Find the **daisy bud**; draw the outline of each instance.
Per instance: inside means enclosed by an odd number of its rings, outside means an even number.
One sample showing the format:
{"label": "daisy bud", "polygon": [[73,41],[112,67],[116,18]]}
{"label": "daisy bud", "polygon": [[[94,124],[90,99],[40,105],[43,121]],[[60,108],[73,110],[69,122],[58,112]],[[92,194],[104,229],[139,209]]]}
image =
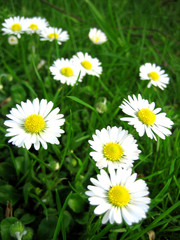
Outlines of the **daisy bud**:
{"label": "daisy bud", "polygon": [[21,236],[22,232],[23,234],[24,229],[24,225],[19,221],[17,221],[17,222],[11,225],[10,229],[10,233],[12,237],[16,237],[17,239],[17,236]]}

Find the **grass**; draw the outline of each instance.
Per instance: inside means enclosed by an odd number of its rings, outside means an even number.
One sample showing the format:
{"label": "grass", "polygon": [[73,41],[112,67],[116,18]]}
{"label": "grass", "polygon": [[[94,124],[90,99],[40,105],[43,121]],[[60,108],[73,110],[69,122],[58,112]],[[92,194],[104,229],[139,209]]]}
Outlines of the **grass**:
{"label": "grass", "polygon": [[[134,240],[139,239],[149,239],[148,231],[153,231],[158,239],[179,239],[180,204],[179,200],[180,188],[179,180],[180,154],[179,144],[180,140],[179,119],[180,113],[179,106],[180,72],[178,59],[180,54],[179,49],[180,42],[178,17],[180,13],[180,9],[177,1],[114,1],[110,0],[106,1],[75,0],[71,1],[27,1],[4,1],[1,5],[0,23],[10,16],[19,16],[29,17],[38,16],[45,17],[52,26],[60,27],[69,32],[70,40],[59,46],[54,42],[41,42],[38,36],[23,35],[16,46],[10,46],[7,41],[7,36],[2,34],[0,39],[1,57],[0,80],[4,87],[0,92],[1,117],[0,122],[1,139],[0,146],[1,150],[0,157],[0,202],[1,236],[2,240],[11,239],[7,229],[18,219],[27,227],[33,228],[34,234],[34,239],[53,239],[85,239],[89,240],[108,239]],[[108,126],[121,126],[129,131],[135,137],[142,152],[139,159],[133,168],[148,184],[151,200],[150,209],[145,220],[131,226],[123,225],[101,225],[101,216],[95,216],[93,212],[94,207],[90,206],[85,192],[90,181],[89,179],[99,172],[94,162],[89,156],[90,148],[88,143],[96,129],[106,128]],[[45,98],[54,102],[54,106],[60,108],[66,119],[64,127],[65,131],[60,140],[60,145],[48,145],[48,150],[41,149],[37,152],[33,148],[29,151],[7,144],[8,140],[5,136],[6,128],[3,124],[10,109],[22,101],[31,100],[37,97],[40,99]],[[144,136],[140,138],[133,127],[119,120],[124,116],[119,107],[123,99],[130,95],[139,93],[151,102],[155,102],[157,107],[161,107],[168,117],[174,121],[173,134],[164,140],[158,138],[157,142]],[[88,52],[91,56],[96,57],[102,62],[103,72],[100,79],[90,76],[86,76],[81,83],[73,87],[61,84],[53,79],[50,73],[49,68],[57,57],[70,58],[78,51]],[[139,66],[147,62],[153,62],[165,69],[170,77],[170,83],[165,91],[155,88],[147,89],[147,82],[139,81]],[[93,45],[88,38],[88,32],[91,27],[97,27],[106,33],[109,41],[103,45],[97,46]],[[100,115],[96,109],[96,105],[102,97],[107,99],[107,111]],[[45,65],[40,69],[36,68],[41,59],[45,59]],[[59,162],[59,170],[54,169],[54,161]],[[6,206],[9,200],[10,206]]]}

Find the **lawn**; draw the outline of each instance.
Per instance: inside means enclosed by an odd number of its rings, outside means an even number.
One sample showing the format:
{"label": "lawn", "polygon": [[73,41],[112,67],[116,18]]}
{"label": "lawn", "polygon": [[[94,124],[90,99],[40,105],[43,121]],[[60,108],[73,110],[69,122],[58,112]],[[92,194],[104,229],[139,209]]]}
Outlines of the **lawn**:
{"label": "lawn", "polygon": [[[179,95],[180,87],[180,50],[180,37],[179,24],[180,6],[178,1],[168,0],[147,1],[143,0],[106,0],[72,0],[66,1],[58,0],[18,1],[2,1],[0,8],[1,35],[0,42],[1,57],[0,80],[0,129],[1,133],[0,146],[0,231],[2,240],[20,239],[25,240],[64,240],[68,239],[91,240],[105,239],[116,240],[156,239],[178,240],[180,228],[180,177],[179,173],[180,163],[180,99]],[[137,174],[137,183],[145,183],[143,199],[139,206],[139,212],[132,213],[131,221],[124,217],[122,221],[114,219],[111,215],[105,224],[102,223],[105,211],[95,209],[98,203],[92,204],[87,192],[90,185],[94,184],[99,192],[96,196],[107,189],[106,181],[97,184],[97,175],[108,174],[113,171],[109,165],[114,165],[117,161],[118,169],[125,166],[124,173],[130,171]],[[129,117],[122,105],[127,98],[134,95],[135,100],[139,96],[147,100],[144,108],[149,108],[151,103],[155,103],[154,109],[161,108],[161,113],[167,113],[160,118],[159,126],[167,123],[166,128],[161,128],[161,134],[158,130],[153,135],[139,134],[142,128],[138,130],[131,124],[123,119]],[[14,144],[8,142],[13,136],[7,136],[8,123],[11,109],[17,109],[23,102],[28,104],[24,105],[24,112],[31,112],[32,101],[36,106],[44,99],[44,108],[40,106],[42,111],[46,111],[52,102],[51,110],[56,109],[50,119],[41,118],[37,132],[28,121],[18,125],[26,134],[35,133],[36,139],[40,139],[40,145],[34,143],[32,139],[28,141],[19,137],[19,141],[14,140]],[[21,32],[17,44],[11,45],[8,40],[11,34],[4,34],[2,29],[5,19],[18,16],[26,18],[40,17],[46,19],[51,27],[62,28],[64,35],[59,43],[56,35],[43,41],[41,34]],[[94,137],[102,128],[104,132],[108,129],[130,134],[133,144],[123,143],[122,156],[126,152],[136,157],[126,165],[119,160],[106,149],[113,145],[121,159],[121,148],[117,139],[107,144],[105,133],[100,137]],[[155,85],[159,83],[155,78],[157,73],[152,70],[154,79],[151,87],[147,87],[150,80],[141,80],[139,68],[147,63],[155,64],[163,69],[169,78],[169,83],[162,89]],[[51,70],[57,59],[72,59],[73,56],[74,61],[70,68],[65,66],[60,73],[65,76],[64,80],[56,79],[56,74]],[[122,190],[128,203],[120,203],[113,198],[108,190],[105,202],[122,211],[132,201],[133,195]],[[105,33],[108,40],[101,44],[97,44],[99,37],[94,44],[88,35],[91,28],[96,28]],[[138,113],[133,117],[149,130],[158,118],[152,111],[148,110],[152,120],[148,122]],[[77,52],[87,53],[92,64],[84,60],[84,65],[87,71],[79,73]],[[42,130],[47,132],[45,136],[45,141],[37,137]],[[72,84],[65,81],[77,72]],[[92,154],[93,146],[98,148],[99,155]],[[13,131],[17,132],[17,125],[13,125]],[[144,199],[150,199],[150,203],[143,203]],[[100,164],[100,154],[104,160]],[[122,180],[115,187],[120,187]],[[144,210],[145,215],[141,214]]]}

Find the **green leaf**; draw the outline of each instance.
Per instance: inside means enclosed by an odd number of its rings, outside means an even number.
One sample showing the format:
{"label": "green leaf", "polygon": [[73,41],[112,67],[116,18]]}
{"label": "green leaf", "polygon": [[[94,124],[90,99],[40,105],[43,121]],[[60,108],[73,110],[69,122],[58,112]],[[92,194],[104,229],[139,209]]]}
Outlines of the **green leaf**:
{"label": "green leaf", "polygon": [[23,187],[23,193],[25,204],[29,203],[28,202],[29,195],[31,191],[32,187],[32,184],[30,182],[26,182]]}
{"label": "green leaf", "polygon": [[44,218],[41,222],[38,228],[37,237],[37,239],[41,239],[52,240],[53,234],[55,230],[57,221],[58,221],[58,218],[55,216],[49,216],[48,219]]}
{"label": "green leaf", "polygon": [[16,189],[13,186],[9,185],[2,185],[4,186],[0,186],[0,203],[5,204],[6,204],[8,200],[11,204],[12,205],[13,205],[19,200],[20,196]]}
{"label": "green leaf", "polygon": [[2,179],[9,181],[7,180],[12,180],[14,178],[15,174],[15,172],[11,164],[7,162],[4,162],[0,163],[0,174],[1,178],[4,178]]}
{"label": "green leaf", "polygon": [[74,194],[72,194],[72,195],[68,202],[68,206],[76,213],[79,213],[84,211],[84,202],[82,198],[76,193]]}
{"label": "green leaf", "polygon": [[9,240],[11,239],[10,232],[10,226],[16,222],[18,221],[18,219],[14,217],[8,217],[10,218],[6,218],[2,220],[1,225],[1,239],[4,240]]}
{"label": "green leaf", "polygon": [[72,223],[74,221],[71,215],[68,211],[64,211],[63,216],[63,223],[65,224],[62,226],[66,229],[67,229],[71,222]]}
{"label": "green leaf", "polygon": [[81,214],[80,218],[77,218],[76,221],[78,224],[83,224],[81,225],[88,224],[89,218],[89,213],[86,212]]}
{"label": "green leaf", "polygon": [[117,235],[119,234],[115,232],[111,232],[113,233],[110,233],[108,237],[109,237],[109,240],[117,240]]}
{"label": "green leaf", "polygon": [[19,84],[16,84],[12,86],[11,89],[11,95],[13,100],[18,103],[19,102],[20,102],[26,98],[26,93],[23,87]]}
{"label": "green leaf", "polygon": [[25,169],[25,165],[24,161],[25,163],[25,158],[21,156],[19,156],[15,158],[16,170],[17,168],[18,173],[21,173],[19,172],[24,173],[26,172]]}
{"label": "green leaf", "polygon": [[27,213],[28,214],[23,215],[21,219],[20,220],[24,225],[29,224],[35,221],[35,216],[32,215]]}
{"label": "green leaf", "polygon": [[14,209],[13,213],[14,217],[18,218],[19,219],[25,214],[25,210],[22,208],[17,208],[15,209]]}

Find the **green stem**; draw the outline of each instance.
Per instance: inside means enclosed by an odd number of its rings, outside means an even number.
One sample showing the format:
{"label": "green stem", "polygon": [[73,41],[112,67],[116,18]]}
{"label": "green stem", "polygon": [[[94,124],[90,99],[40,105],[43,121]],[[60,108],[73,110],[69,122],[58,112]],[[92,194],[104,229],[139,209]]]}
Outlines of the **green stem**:
{"label": "green stem", "polygon": [[54,97],[52,101],[53,101],[54,105],[56,101],[57,100],[60,93],[60,91],[61,93],[63,88],[61,87],[62,88],[58,88]]}
{"label": "green stem", "polygon": [[45,166],[47,168],[52,172],[54,172],[54,170],[47,164],[39,158],[27,150],[30,156],[40,163],[41,164]]}
{"label": "green stem", "polygon": [[32,63],[37,77],[39,81],[41,87],[43,91],[44,96],[47,100],[48,98],[47,93],[45,88],[44,83],[39,73],[35,64],[34,57],[34,53],[32,53],[32,57],[33,55],[32,59]]}
{"label": "green stem", "polygon": [[61,57],[59,55],[59,46],[57,42],[58,41],[53,41],[55,42],[56,52],[57,58]]}
{"label": "green stem", "polygon": [[53,238],[52,240],[57,240],[57,237],[60,230],[62,218],[63,218],[63,214],[66,207],[68,203],[70,196],[71,198],[72,192],[70,192],[66,199],[64,204],[59,215],[59,216],[56,227]]}
{"label": "green stem", "polygon": [[27,67],[26,58],[25,54],[24,43],[22,39],[21,41],[21,45],[20,43],[22,56],[24,68],[28,79],[30,83],[31,81],[31,77]]}

